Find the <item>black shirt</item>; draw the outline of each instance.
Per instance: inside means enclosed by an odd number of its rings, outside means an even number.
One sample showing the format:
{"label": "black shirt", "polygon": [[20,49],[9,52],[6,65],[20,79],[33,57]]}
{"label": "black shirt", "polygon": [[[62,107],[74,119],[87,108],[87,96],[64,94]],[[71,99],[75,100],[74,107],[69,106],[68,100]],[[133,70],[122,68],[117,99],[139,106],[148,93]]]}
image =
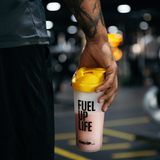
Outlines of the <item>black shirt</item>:
{"label": "black shirt", "polygon": [[0,48],[8,48],[12,47],[28,45],[39,44],[49,44],[49,42],[47,33],[46,28],[45,11],[41,0],[0,0]]}

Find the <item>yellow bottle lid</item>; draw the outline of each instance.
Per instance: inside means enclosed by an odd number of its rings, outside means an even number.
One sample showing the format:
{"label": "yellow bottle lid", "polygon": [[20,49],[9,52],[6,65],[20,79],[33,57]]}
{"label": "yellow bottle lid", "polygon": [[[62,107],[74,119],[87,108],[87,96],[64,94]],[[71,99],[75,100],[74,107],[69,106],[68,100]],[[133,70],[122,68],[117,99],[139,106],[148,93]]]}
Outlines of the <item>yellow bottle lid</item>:
{"label": "yellow bottle lid", "polygon": [[95,92],[95,89],[103,83],[105,79],[104,73],[106,72],[106,69],[102,68],[89,68],[84,67],[80,68],[76,73],[76,75],[72,80],[72,88],[75,90],[85,92]]}

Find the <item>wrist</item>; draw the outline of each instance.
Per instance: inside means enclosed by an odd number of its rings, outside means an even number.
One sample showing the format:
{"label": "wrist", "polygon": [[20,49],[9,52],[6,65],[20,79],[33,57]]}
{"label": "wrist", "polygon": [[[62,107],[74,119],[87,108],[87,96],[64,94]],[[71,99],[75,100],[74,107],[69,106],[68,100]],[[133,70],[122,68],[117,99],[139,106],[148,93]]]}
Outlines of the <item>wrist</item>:
{"label": "wrist", "polygon": [[86,40],[87,42],[98,43],[104,43],[108,42],[108,35],[106,29],[102,30],[98,32],[97,33],[94,37],[88,37],[86,34]]}

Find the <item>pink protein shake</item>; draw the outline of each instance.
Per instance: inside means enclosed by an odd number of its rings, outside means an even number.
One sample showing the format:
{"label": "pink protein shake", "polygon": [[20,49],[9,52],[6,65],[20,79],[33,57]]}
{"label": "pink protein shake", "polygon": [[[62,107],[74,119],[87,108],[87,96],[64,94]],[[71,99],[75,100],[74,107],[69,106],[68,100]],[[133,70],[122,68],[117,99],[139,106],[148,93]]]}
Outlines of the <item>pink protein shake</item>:
{"label": "pink protein shake", "polygon": [[100,149],[102,145],[103,129],[104,113],[102,112],[103,113],[88,114],[88,118],[87,116],[84,121],[79,119],[82,118],[76,113],[75,113],[76,131],[76,140],[77,148],[83,151],[90,152],[94,152],[100,150]]}
{"label": "pink protein shake", "polygon": [[100,104],[97,102],[98,98],[104,93],[95,93],[95,88],[102,84],[104,81],[104,74],[106,70],[102,68],[86,68],[84,67],[77,71],[76,76],[76,77],[72,79],[72,87],[74,90],[74,107],[75,115],[76,135],[76,145],[79,150],[87,152],[94,152],[99,151],[102,145],[103,132],[104,114],[101,109],[103,104]]}

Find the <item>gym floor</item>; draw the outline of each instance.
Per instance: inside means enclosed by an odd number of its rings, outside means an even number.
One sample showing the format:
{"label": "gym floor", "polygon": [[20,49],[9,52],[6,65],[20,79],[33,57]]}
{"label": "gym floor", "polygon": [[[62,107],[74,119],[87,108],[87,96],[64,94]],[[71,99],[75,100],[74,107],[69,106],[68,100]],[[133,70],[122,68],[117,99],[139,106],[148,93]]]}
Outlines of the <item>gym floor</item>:
{"label": "gym floor", "polygon": [[148,88],[140,87],[119,87],[119,89],[116,97],[112,104],[105,114],[104,128],[103,133],[103,145],[100,151],[91,153],[79,151],[76,147],[75,134],[75,124],[73,98],[73,91],[69,84],[70,84],[70,80],[66,80],[61,84],[60,89],[61,91],[55,95],[55,160],[112,160],[116,159],[125,160],[160,160],[160,141],[156,138],[159,136],[160,138],[160,124],[155,123],[143,109],[143,98]]}

